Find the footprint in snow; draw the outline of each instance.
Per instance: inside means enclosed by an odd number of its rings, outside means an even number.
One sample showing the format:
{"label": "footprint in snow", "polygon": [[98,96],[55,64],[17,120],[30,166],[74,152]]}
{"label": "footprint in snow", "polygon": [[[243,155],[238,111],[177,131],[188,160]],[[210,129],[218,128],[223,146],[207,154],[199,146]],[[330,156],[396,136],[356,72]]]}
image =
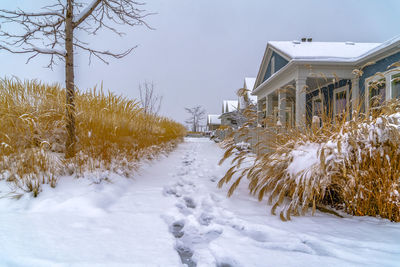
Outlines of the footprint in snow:
{"label": "footprint in snow", "polygon": [[194,160],[186,160],[182,161],[182,162],[184,166],[188,166],[192,165],[193,161]]}
{"label": "footprint in snow", "polygon": [[215,182],[219,179],[215,176],[211,176],[210,180],[211,182]]}
{"label": "footprint in snow", "polygon": [[190,248],[183,246],[177,246],[176,249],[181,259],[181,262],[187,266],[190,267],[195,267],[197,266],[196,262],[194,262],[192,258],[193,254],[193,252]]}
{"label": "footprint in snow", "polygon": [[268,240],[268,235],[264,232],[260,230],[256,229],[250,229],[244,225],[242,224],[232,224],[231,227],[239,232],[245,236],[246,236],[256,241],[261,242],[267,242]]}
{"label": "footprint in snow", "polygon": [[189,197],[185,197],[182,199],[184,199],[186,207],[193,209],[197,208],[196,207],[196,205],[193,199]]}
{"label": "footprint in snow", "polygon": [[176,221],[170,226],[170,230],[174,237],[177,238],[181,238],[184,234],[185,233],[181,230],[184,228],[184,221],[182,220],[178,220],[180,221]]}
{"label": "footprint in snow", "polygon": [[182,196],[180,192],[178,192],[177,188],[174,186],[165,186],[163,192],[165,196],[172,195],[174,195],[176,197],[180,197]]}
{"label": "footprint in snow", "polygon": [[215,217],[211,214],[210,214],[203,212],[198,218],[199,223],[202,225],[208,226],[214,218]]}
{"label": "footprint in snow", "polygon": [[189,208],[185,205],[187,204],[180,203],[176,203],[175,205],[178,209],[183,215],[187,216],[191,214],[192,214],[192,209]]}

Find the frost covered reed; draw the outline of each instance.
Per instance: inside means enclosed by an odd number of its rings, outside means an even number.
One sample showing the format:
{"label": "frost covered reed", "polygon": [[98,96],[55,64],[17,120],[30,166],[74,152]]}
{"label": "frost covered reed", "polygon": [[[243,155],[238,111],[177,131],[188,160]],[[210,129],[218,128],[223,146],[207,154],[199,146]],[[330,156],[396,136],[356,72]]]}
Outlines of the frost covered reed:
{"label": "frost covered reed", "polygon": [[[231,185],[227,195],[232,195],[242,179],[249,179],[249,191],[257,196],[260,201],[266,198],[272,207],[271,212],[275,215],[278,208],[281,220],[289,220],[292,216],[303,215],[310,209],[314,212],[319,209],[337,214],[334,210],[327,209],[328,206],[345,211],[350,214],[360,216],[368,215],[377,216],[398,222],[400,220],[400,101],[396,99],[386,103],[369,114],[362,114],[358,111],[354,111],[349,121],[345,119],[350,117],[348,113],[339,118],[328,112],[322,116],[322,127],[316,119],[309,128],[284,128],[269,118],[265,121],[266,127],[262,129],[247,127],[255,121],[256,113],[248,115],[250,121],[222,143],[226,151],[220,163],[232,158],[232,166],[218,183],[220,187],[226,184]],[[248,150],[238,149],[237,140],[247,136],[256,129],[264,138],[256,146],[256,151],[264,151],[256,155]],[[249,137],[243,141],[249,142]]]}
{"label": "frost covered reed", "polygon": [[86,171],[91,171],[98,169],[115,171],[127,174],[138,166],[138,161],[144,158],[150,158],[171,146],[171,141],[178,140],[184,136],[185,128],[180,124],[168,119],[144,113],[137,102],[111,93],[105,93],[101,90],[94,89],[86,92],[76,92],[77,155],[73,158],[65,160],[63,155],[66,136],[65,125],[65,90],[58,85],[46,85],[37,81],[27,81],[23,82],[17,79],[1,79],[0,84],[0,179],[5,179],[18,187],[37,195],[40,190],[40,185],[46,183],[55,186],[57,177],[66,172],[70,174],[74,173],[79,175]]}

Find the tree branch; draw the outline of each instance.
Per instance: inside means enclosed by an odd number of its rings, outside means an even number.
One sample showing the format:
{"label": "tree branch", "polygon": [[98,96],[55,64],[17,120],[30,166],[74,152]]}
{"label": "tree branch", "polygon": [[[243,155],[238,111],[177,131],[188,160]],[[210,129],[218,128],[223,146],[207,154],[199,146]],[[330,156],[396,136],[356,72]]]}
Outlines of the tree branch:
{"label": "tree branch", "polygon": [[90,4],[83,10],[80,13],[74,20],[73,24],[73,28],[75,28],[81,24],[88,16],[90,16],[97,7],[101,2],[103,0],[95,0]]}
{"label": "tree branch", "polygon": [[107,50],[105,51],[98,50],[87,47],[77,43],[74,43],[74,46],[86,51],[89,52],[89,65],[91,62],[91,57],[92,55],[96,57],[106,64],[109,64],[109,62],[104,59],[103,56],[107,56],[112,57],[118,59],[120,59],[130,54],[137,46],[131,47],[133,48],[128,49],[121,53],[114,53]]}
{"label": "tree branch", "polygon": [[[2,9],[0,9],[0,12],[10,15],[8,18],[12,18],[14,19],[20,17],[40,17],[53,16],[57,16],[63,18],[64,18],[64,15],[61,13],[53,11],[40,12],[36,13],[25,12],[21,10],[13,11],[6,10]],[[8,16],[2,16],[5,18],[7,18],[7,17]]]}
{"label": "tree branch", "polygon": [[65,51],[54,49],[45,48],[41,48],[31,45],[31,47],[29,48],[22,48],[22,50],[15,50],[1,44],[0,45],[0,50],[2,49],[8,51],[12,53],[20,54],[29,53],[35,53],[51,55],[57,55],[63,57],[66,55]]}

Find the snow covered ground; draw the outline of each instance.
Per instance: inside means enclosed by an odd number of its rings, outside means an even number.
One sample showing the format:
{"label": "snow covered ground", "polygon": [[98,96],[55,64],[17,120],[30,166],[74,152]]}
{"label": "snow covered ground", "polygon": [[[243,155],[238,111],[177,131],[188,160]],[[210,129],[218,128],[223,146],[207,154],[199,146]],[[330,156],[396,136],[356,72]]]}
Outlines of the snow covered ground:
{"label": "snow covered ground", "polygon": [[[36,200],[27,194],[18,200],[6,198],[0,199],[0,266],[182,266],[182,261],[190,266],[368,266],[400,266],[400,225],[384,220],[366,217],[348,217],[343,219],[330,215],[317,212],[315,216],[292,217],[292,221],[282,222],[279,217],[270,215],[270,208],[248,194],[245,182],[240,186],[231,199],[226,198],[226,188],[217,190],[216,185],[229,166],[217,166],[223,151],[214,143],[206,139],[188,138],[170,155],[143,166],[137,175],[130,179],[105,173],[89,176],[84,179],[62,178],[55,189],[46,187]],[[4,181],[0,181],[0,194],[4,195],[8,188]]]}

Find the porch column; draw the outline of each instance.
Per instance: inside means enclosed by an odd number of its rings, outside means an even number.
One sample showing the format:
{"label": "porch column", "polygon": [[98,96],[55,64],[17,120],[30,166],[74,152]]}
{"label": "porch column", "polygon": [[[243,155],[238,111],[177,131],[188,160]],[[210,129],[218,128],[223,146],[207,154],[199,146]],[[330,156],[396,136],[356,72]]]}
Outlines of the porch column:
{"label": "porch column", "polygon": [[267,116],[272,116],[273,114],[273,96],[274,95],[271,94],[267,95],[266,100],[266,116],[269,117]]}
{"label": "porch column", "polygon": [[298,78],[296,81],[296,97],[295,108],[296,126],[301,127],[306,125],[306,87],[305,89],[306,83],[306,78]]}
{"label": "porch column", "polygon": [[279,90],[278,91],[278,106],[279,113],[278,115],[280,123],[281,121],[282,126],[286,126],[286,110],[287,94],[285,90],[281,89]]}
{"label": "porch column", "polygon": [[264,116],[263,115],[265,109],[266,111],[266,97],[262,98],[259,98],[258,101],[258,108],[257,106],[258,114],[257,112],[258,118],[258,123],[261,124],[262,124],[264,120]]}
{"label": "porch column", "polygon": [[353,78],[351,81],[352,83],[351,96],[352,94],[351,103],[352,110],[353,112],[358,110],[359,108],[359,103],[360,105],[359,99],[360,95],[359,94],[359,78]]}

